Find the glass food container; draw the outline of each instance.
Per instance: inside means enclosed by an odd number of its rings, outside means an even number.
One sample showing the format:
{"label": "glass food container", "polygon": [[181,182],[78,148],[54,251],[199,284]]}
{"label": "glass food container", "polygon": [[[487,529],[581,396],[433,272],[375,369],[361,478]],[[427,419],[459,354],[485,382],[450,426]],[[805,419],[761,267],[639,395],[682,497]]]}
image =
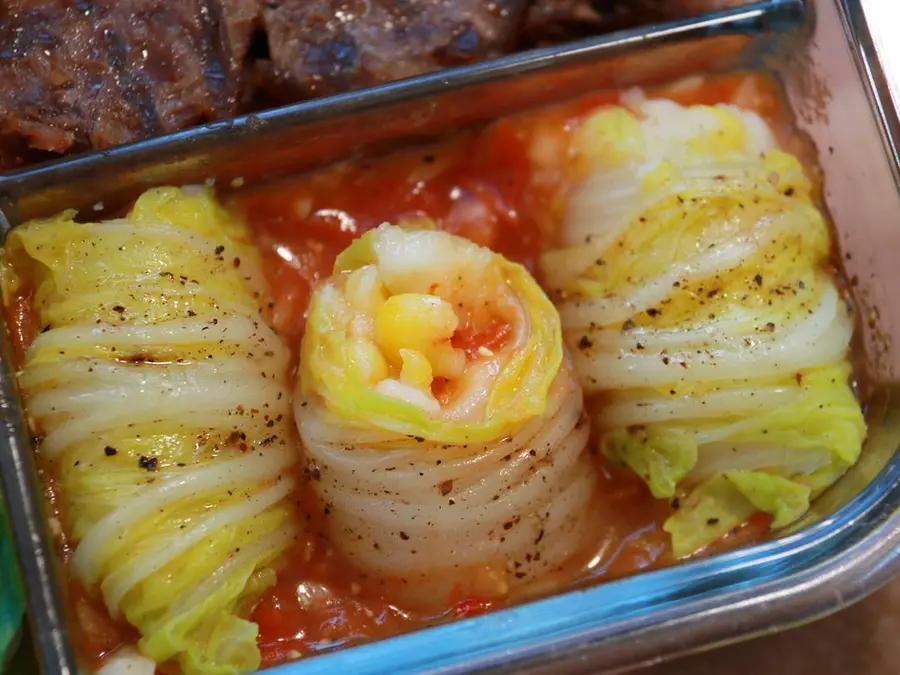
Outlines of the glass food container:
{"label": "glass food container", "polygon": [[[772,0],[693,19],[648,27],[513,56],[252,115],[106,151],[79,156],[0,176],[0,219],[5,233],[18,222],[72,208],[111,211],[150,186],[215,180],[219,186],[249,184],[304,170],[354,153],[373,154],[593,90],[659,82],[690,74],[742,67],[764,68],[779,76],[799,126],[815,143],[825,178],[825,199],[837,228],[839,247],[859,306],[868,375],[876,391],[872,428],[860,463],[817,502],[808,516],[774,540],[730,553],[587,588],[398,637],[301,660],[270,671],[284,675],[483,672],[572,673],[619,672],[725,642],[777,631],[833,613],[880,587],[900,569],[900,410],[893,392],[900,368],[900,350],[890,339],[900,331],[900,271],[894,259],[900,245],[897,137],[900,123],[860,0]],[[58,583],[58,564],[44,512],[43,495],[11,373],[6,342],[0,393],[3,426],[0,471],[24,581],[32,635],[42,671],[50,675],[76,673]]]}

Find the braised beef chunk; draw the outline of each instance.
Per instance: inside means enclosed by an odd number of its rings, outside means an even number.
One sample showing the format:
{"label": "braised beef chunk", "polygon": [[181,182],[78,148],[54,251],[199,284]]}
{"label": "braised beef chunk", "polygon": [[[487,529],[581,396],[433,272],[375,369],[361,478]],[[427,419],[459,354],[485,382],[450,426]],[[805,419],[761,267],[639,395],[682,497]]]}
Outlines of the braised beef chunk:
{"label": "braised beef chunk", "polygon": [[32,147],[60,152],[79,147],[106,147],[236,114],[244,61],[259,16],[260,0],[49,0],[4,0],[0,5],[0,134],[24,136]]}
{"label": "braised beef chunk", "polygon": [[481,60],[535,44],[563,41],[611,30],[741,4],[748,0],[0,0],[0,171],[29,162],[45,151],[59,153],[112,146],[273,105],[344,91]]}
{"label": "braised beef chunk", "polygon": [[606,32],[634,27],[652,22],[682,18],[720,9],[746,4],[749,0],[534,0],[528,12],[522,34],[524,43],[556,42]]}
{"label": "braised beef chunk", "polygon": [[18,169],[37,163],[51,160],[58,156],[54,153],[40,151],[29,148],[25,139],[21,136],[5,135],[0,135],[0,173]]}
{"label": "braised beef chunk", "polygon": [[527,0],[268,0],[263,13],[271,57],[271,65],[260,64],[259,68],[271,70],[265,80],[278,86],[293,85],[295,96],[307,97],[337,92],[411,76],[504,53],[512,47]]}
{"label": "braised beef chunk", "polygon": [[248,99],[249,89],[245,76],[248,70],[248,61],[254,36],[262,30],[262,18],[263,0],[207,0],[220,34],[219,40],[220,50],[227,55],[226,76],[232,79],[234,100],[229,99],[229,106],[241,108],[242,104],[241,98]]}
{"label": "braised beef chunk", "polygon": [[[151,108],[162,130],[172,131],[217,117],[215,95],[222,79],[217,50],[208,43],[197,0],[96,0],[94,18],[104,38],[112,66],[135,95],[134,102],[144,110]],[[207,82],[207,71],[211,76]]]}
{"label": "braised beef chunk", "polygon": [[528,11],[523,32],[526,39],[536,41],[554,41],[565,37],[573,30],[580,33],[602,27],[608,18],[599,7],[599,3],[589,0],[534,0]]}
{"label": "braised beef chunk", "polygon": [[109,67],[101,46],[97,44],[95,30],[84,6],[65,0],[35,2],[27,0],[4,0],[0,5],[0,134],[25,137],[31,146],[41,149],[62,152],[74,147],[115,145],[130,140],[136,135],[153,131],[126,99]]}
{"label": "braised beef chunk", "polygon": [[95,0],[94,19],[113,50],[120,70],[139,95],[143,106],[150,100],[163,131],[172,131],[202,122],[226,118],[235,114],[239,98],[243,65],[260,7],[259,0]]}

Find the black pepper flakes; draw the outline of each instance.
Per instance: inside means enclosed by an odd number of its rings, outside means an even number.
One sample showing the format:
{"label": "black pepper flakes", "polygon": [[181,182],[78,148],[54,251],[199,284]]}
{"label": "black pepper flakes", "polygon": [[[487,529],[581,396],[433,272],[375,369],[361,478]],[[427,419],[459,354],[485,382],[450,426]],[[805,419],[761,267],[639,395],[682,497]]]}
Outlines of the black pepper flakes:
{"label": "black pepper flakes", "polygon": [[713,526],[719,523],[719,518],[717,518],[713,517],[706,520],[708,526]]}
{"label": "black pepper flakes", "polygon": [[114,456],[118,453],[117,449],[111,446],[107,445],[104,450],[106,456],[110,457]]}
{"label": "black pepper flakes", "polygon": [[158,459],[155,457],[148,457],[141,455],[138,461],[138,466],[143,469],[149,471],[156,471],[158,467]]}
{"label": "black pepper flakes", "polygon": [[578,349],[585,350],[590,349],[593,345],[592,340],[586,335],[582,335],[578,343]]}
{"label": "black pepper flakes", "polygon": [[305,469],[304,468],[304,473],[309,479],[317,481],[321,480],[321,472],[315,462],[309,461]]}

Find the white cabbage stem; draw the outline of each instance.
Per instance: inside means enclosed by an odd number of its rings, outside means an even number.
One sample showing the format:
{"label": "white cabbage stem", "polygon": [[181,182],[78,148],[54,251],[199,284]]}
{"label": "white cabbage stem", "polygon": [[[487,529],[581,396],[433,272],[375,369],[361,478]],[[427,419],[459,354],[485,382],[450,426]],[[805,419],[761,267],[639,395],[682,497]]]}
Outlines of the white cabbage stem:
{"label": "white cabbage stem", "polygon": [[632,467],[659,498],[677,498],[678,508],[666,522],[676,556],[690,554],[724,534],[755,510],[767,511],[781,525],[802,516],[812,496],[836,479],[859,452],[865,425],[847,379],[847,358],[854,325],[852,314],[828,268],[830,242],[825,220],[815,207],[812,183],[797,159],[776,149],[774,139],[760,116],[727,106],[685,106],[633,97],[627,107],[602,107],[580,123],[570,153],[588,163],[588,176],[571,193],[562,239],[564,247],[543,257],[546,284],[557,297],[564,334],[585,394],[599,394],[592,407],[601,447],[611,459]]}
{"label": "white cabbage stem", "polygon": [[331,416],[317,398],[295,400],[295,411],[317,493],[327,512],[333,541],[357,566],[377,575],[400,580],[411,603],[439,605],[453,586],[472,593],[479,569],[493,568],[503,571],[495,592],[502,597],[510,588],[527,584],[559,566],[579,550],[584,541],[584,520],[590,507],[595,487],[594,469],[583,453],[590,427],[583,418],[580,389],[565,367],[552,387],[546,413],[531,420],[502,440],[482,445],[451,445],[419,439],[358,431]]}
{"label": "white cabbage stem", "polygon": [[[7,242],[4,292],[24,283],[35,284],[35,308],[45,328],[28,348],[19,381],[42,458],[57,479],[68,542],[74,546],[70,571],[88,590],[101,592],[111,616],[131,622],[140,631],[139,654],[129,649],[114,654],[99,672],[155,672],[154,662],[178,661],[186,675],[254,670],[259,661],[255,626],[237,613],[248,598],[275,578],[269,565],[291,545],[298,533],[290,497],[295,485],[293,466],[299,457],[287,383],[289,352],[262,318],[258,300],[265,290],[256,256],[211,214],[225,218],[208,196],[194,202],[181,191],[164,189],[142,196],[129,218],[142,207],[143,223],[126,219],[97,224],[75,223],[65,214],[56,222],[29,222],[14,231]],[[147,216],[166,212],[173,222],[147,222]],[[29,276],[40,264],[50,271],[34,280]]]}
{"label": "white cabbage stem", "polygon": [[[658,387],[683,383],[736,380],[789,374],[803,369],[826,365],[846,356],[853,329],[853,319],[831,281],[825,281],[819,305],[811,313],[796,323],[776,326],[771,334],[755,332],[742,336],[717,335],[711,332],[709,341],[702,345],[690,343],[691,334],[686,334],[688,344],[659,348],[654,342],[653,334],[648,333],[642,349],[635,351],[617,350],[603,351],[594,348],[576,349],[573,358],[586,392],[637,387]],[[577,345],[578,333],[566,332]]]}

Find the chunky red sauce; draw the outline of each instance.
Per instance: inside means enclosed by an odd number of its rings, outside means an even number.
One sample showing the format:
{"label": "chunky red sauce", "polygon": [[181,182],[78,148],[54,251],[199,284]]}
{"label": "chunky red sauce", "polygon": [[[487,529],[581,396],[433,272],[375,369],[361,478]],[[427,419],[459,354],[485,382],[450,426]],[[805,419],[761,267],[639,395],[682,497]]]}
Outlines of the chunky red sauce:
{"label": "chunky red sauce", "polygon": [[[266,261],[273,292],[275,324],[289,340],[300,341],[311,287],[330,274],[335,256],[360,234],[384,222],[427,217],[446,229],[501,253],[535,271],[538,255],[555,244],[553,196],[567,176],[536,176],[528,142],[538,127],[568,134],[581,117],[603,105],[618,103],[618,92],[601,92],[560,106],[496,122],[479,132],[463,134],[448,142],[372,160],[345,163],[235,195],[234,204],[250,222]],[[410,616],[391,604],[391,591],[374,585],[341,561],[321,539],[306,564],[294,564],[280,575],[276,591],[258,605],[254,617],[259,623],[264,662],[274,663],[319,649],[386,636],[489,609],[492,605],[479,598],[447,598],[446,612],[435,616]],[[633,474],[602,463],[596,522],[599,528],[593,545],[546,584],[554,590],[625,576],[673,562],[662,523],[671,513],[671,505],[653,499],[643,482]],[[775,83],[759,76],[727,75],[675,86],[656,93],[686,105],[734,102],[760,113],[795,152],[785,109]],[[498,347],[506,337],[502,325],[479,334],[464,327],[454,337],[454,345],[474,354],[480,346]],[[297,590],[316,582],[328,585],[337,601],[326,612],[313,613],[302,609]],[[760,515],[711,548],[718,550],[747,544],[764,536],[770,520]]]}
{"label": "chunky red sauce", "polygon": [[540,239],[528,211],[520,209],[527,203],[528,159],[525,148],[511,123],[498,123],[485,134],[466,134],[448,144],[399,154],[386,161],[347,163],[271,186],[237,195],[235,202],[252,223],[273,288],[275,324],[288,339],[298,339],[302,332],[311,286],[330,274],[335,256],[360,234],[383,223],[425,217],[442,222],[443,228],[499,251],[532,267],[540,249]]}
{"label": "chunky red sauce", "polygon": [[[375,160],[342,163],[326,169],[234,195],[231,204],[249,220],[260,249],[272,291],[271,310],[274,323],[288,343],[298,348],[312,287],[331,272],[335,256],[357,236],[383,222],[428,218],[444,229],[485,245],[534,270],[537,255],[554,244],[553,193],[565,176],[537,176],[525,139],[540,124],[567,134],[580,117],[600,105],[617,102],[618,93],[605,92],[539,112],[499,121],[481,131],[466,133],[444,143]],[[259,624],[259,640],[264,664],[270,665],[328,648],[380,638],[491,609],[494,605],[478,597],[448,597],[444,612],[429,616],[410,615],[394,604],[390,588],[372,582],[340,558],[327,542],[325,517],[317,510],[311,493],[298,496],[308,516],[307,535],[280,568],[278,582],[254,608],[252,619]],[[672,513],[670,504],[654,500],[640,478],[598,460],[601,471],[594,543],[542,587],[544,593],[624,576],[673,562],[661,524]],[[808,156],[805,146],[788,133],[790,121],[776,84],[763,76],[725,75],[650,92],[684,104],[733,102],[763,114],[789,150]],[[85,659],[95,664],[119,645],[136,640],[133,629],[111,620],[100,599],[89,595],[74,582],[67,589],[75,644]],[[26,288],[4,308],[18,359],[40,330],[32,306],[33,294]],[[473,354],[480,347],[497,348],[507,339],[507,327],[497,325],[476,331],[464,325],[454,338],[454,344]],[[716,551],[746,544],[766,536],[768,518],[756,517],[710,548]],[[44,471],[57,519],[66,522],[55,493],[52,467]]]}

